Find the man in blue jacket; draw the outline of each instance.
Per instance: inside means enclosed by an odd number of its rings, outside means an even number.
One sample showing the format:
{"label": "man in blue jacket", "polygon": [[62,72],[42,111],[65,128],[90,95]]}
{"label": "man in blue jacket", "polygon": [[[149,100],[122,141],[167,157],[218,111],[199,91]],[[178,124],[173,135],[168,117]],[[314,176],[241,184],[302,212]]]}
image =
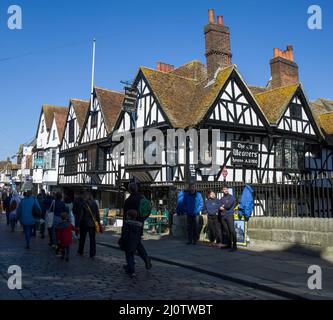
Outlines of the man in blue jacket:
{"label": "man in blue jacket", "polygon": [[203,208],[203,201],[202,197],[200,193],[196,191],[196,187],[194,183],[191,182],[189,192],[184,194],[183,203],[183,209],[187,216],[188,244],[196,244],[198,239],[198,231],[199,215]]}
{"label": "man in blue jacket", "polygon": [[236,251],[237,249],[237,237],[234,224],[234,216],[235,200],[233,196],[229,192],[228,186],[224,185],[222,190],[223,192],[223,197],[221,200],[221,221],[223,228],[226,232],[228,236],[228,244],[227,248],[231,249],[231,251]]}
{"label": "man in blue jacket", "polygon": [[33,196],[31,191],[27,191],[27,195],[20,203],[16,213],[17,221],[18,219],[23,226],[25,236],[26,244],[26,249],[30,249],[30,238],[31,240],[33,226],[36,224],[36,220],[33,215],[33,211],[35,210],[41,214],[41,209],[37,200],[34,196]]}

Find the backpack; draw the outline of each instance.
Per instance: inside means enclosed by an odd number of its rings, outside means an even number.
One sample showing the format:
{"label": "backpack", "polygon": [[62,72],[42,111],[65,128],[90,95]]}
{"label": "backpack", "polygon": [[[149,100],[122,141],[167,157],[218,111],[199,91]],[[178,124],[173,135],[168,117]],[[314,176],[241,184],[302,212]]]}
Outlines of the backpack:
{"label": "backpack", "polygon": [[140,201],[139,210],[139,218],[144,221],[150,216],[151,212],[151,204],[149,200],[147,198],[143,197]]}

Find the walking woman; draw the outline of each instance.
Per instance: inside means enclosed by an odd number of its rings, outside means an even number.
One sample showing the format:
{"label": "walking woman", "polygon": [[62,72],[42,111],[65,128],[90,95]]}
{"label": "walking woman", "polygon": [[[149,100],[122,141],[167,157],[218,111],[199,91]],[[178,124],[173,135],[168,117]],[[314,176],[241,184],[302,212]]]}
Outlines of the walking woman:
{"label": "walking woman", "polygon": [[78,253],[81,257],[84,253],[84,248],[87,234],[89,234],[90,244],[90,258],[94,258],[96,255],[96,232],[103,232],[100,223],[100,218],[99,209],[97,204],[90,192],[85,192],[83,198],[82,211],[78,221],[79,227],[80,236]]}

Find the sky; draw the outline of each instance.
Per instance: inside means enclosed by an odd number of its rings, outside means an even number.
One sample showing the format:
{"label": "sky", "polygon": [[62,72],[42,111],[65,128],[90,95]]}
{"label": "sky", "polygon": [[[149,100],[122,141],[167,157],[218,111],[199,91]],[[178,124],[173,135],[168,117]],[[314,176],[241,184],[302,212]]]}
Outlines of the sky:
{"label": "sky", "polygon": [[[203,27],[208,21],[208,8],[214,8],[216,14],[222,14],[226,25],[230,26],[233,63],[237,65],[243,77],[248,84],[265,86],[270,76],[269,61],[272,57],[274,47],[285,49],[288,44],[294,45],[294,56],[300,70],[300,78],[309,100],[314,100],[319,97],[333,99],[332,81],[333,69],[333,0],[281,0],[277,1],[265,0],[143,0],[139,1],[89,0],[0,0],[0,160],[16,154],[19,144],[25,143],[35,136],[42,104],[68,106],[70,98],[88,99],[91,85],[92,39],[96,37],[96,62],[95,85],[121,91],[124,85],[120,81],[132,81],[141,65],[155,68],[157,60],[179,66],[189,61],[197,59],[205,63],[204,53],[205,49]],[[22,30],[9,30],[7,26],[8,6],[16,4],[22,8]],[[315,3],[322,8],[322,30],[309,30],[307,22],[309,17],[308,8]]]}

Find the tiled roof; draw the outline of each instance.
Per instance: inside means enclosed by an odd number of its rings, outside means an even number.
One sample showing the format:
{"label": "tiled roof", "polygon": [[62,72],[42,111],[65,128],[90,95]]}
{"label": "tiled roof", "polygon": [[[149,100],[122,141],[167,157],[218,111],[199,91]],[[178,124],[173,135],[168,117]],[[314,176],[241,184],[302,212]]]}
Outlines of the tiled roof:
{"label": "tiled roof", "polygon": [[124,98],[124,94],[119,92],[109,90],[103,88],[95,87],[95,92],[98,99],[100,101],[102,114],[103,114],[107,129],[109,133],[113,131],[114,126],[121,111]]}
{"label": "tiled roof", "polygon": [[[62,109],[61,111],[59,110],[58,112],[54,113],[54,119],[56,123],[58,133],[59,141],[62,141],[63,136],[65,129],[67,118],[67,113],[68,113],[67,109]],[[51,132],[50,133],[51,135]]]}
{"label": "tiled roof", "polygon": [[195,80],[199,82],[203,81],[207,79],[207,70],[204,64],[203,64],[199,61],[195,60],[190,62],[189,62],[177,68],[171,72],[172,74],[183,77],[188,78]]}
{"label": "tiled roof", "polygon": [[199,82],[198,80],[191,78],[180,76],[173,72],[167,73],[143,67],[140,68],[142,72],[152,88],[155,95],[171,123],[174,128],[186,128],[195,125],[201,121],[212,104],[217,97],[224,84],[236,66],[230,66],[230,67],[220,70],[214,82],[207,86],[207,80]]}
{"label": "tiled roof", "polygon": [[261,109],[271,124],[276,124],[283,114],[288,103],[290,102],[300,85],[301,84],[295,84],[297,85],[292,85],[278,88],[261,93],[255,94],[256,101],[258,102]]}
{"label": "tiled roof", "polygon": [[314,103],[320,105],[326,109],[327,111],[328,112],[333,111],[333,101],[331,100],[326,99],[322,98],[318,98]]}
{"label": "tiled roof", "polygon": [[42,112],[44,113],[45,123],[47,130],[50,130],[51,128],[54,117],[54,113],[58,113],[67,112],[67,108],[66,107],[62,107],[45,104],[42,107]]}
{"label": "tiled roof", "polygon": [[75,113],[78,123],[80,130],[81,130],[84,124],[86,117],[87,113],[89,109],[90,102],[88,101],[76,99],[71,99],[70,101],[74,109]]}
{"label": "tiled roof", "polygon": [[326,113],[319,114],[319,121],[322,129],[326,135],[333,135],[333,111]]}

